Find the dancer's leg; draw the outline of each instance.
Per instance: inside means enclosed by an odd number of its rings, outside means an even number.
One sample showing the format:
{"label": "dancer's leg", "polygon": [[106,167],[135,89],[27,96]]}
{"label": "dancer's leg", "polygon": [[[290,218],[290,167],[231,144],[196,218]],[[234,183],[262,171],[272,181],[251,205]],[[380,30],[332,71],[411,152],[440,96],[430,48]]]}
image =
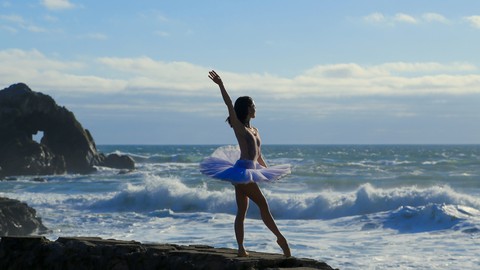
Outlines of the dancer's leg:
{"label": "dancer's leg", "polygon": [[248,198],[243,192],[238,186],[240,185],[235,185],[235,191],[237,207],[237,214],[235,220],[235,226],[234,224],[236,238],[238,246],[238,256],[242,257],[249,256],[245,249],[243,242],[244,242],[244,222],[248,208]]}
{"label": "dancer's leg", "polygon": [[[290,249],[286,240],[279,230],[270,212],[269,206],[263,194],[260,189],[256,183],[248,183],[250,184],[237,185],[236,188],[237,189],[247,196],[259,207],[262,219],[265,224],[272,232],[277,237],[277,241],[278,245],[282,248],[283,252],[286,257],[290,257],[291,255]],[[237,204],[238,202],[238,196],[237,198]]]}

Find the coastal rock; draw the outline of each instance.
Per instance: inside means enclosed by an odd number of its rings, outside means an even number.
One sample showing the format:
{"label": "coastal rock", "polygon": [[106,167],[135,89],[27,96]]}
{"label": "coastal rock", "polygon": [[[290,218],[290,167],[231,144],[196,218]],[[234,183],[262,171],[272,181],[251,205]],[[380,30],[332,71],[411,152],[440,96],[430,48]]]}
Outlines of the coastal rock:
{"label": "coastal rock", "polygon": [[[89,173],[94,171],[94,166],[109,166],[104,163],[106,157],[97,151],[95,143],[89,131],[78,122],[73,113],[64,107],[58,106],[51,96],[32,91],[26,84],[18,83],[0,91],[0,177],[15,175],[37,175],[71,173]],[[33,135],[39,132],[44,132],[40,143],[33,140]],[[132,169],[132,162],[126,165],[125,169]],[[116,163],[117,168],[127,163]]]}
{"label": "coastal rock", "polygon": [[0,243],[0,269],[69,269],[73,270],[80,269],[133,269],[137,270],[148,269],[203,270],[238,270],[243,269],[247,270],[274,269],[313,269],[334,270],[324,262],[294,257],[286,258],[278,254],[251,252],[249,257],[237,257],[236,250],[224,248],[215,248],[203,245],[184,246],[171,244],[143,244],[133,241],[106,240],[99,238],[87,238],[83,237],[69,238],[59,238],[53,242],[41,236],[37,237],[2,237]]}
{"label": "coastal rock", "polygon": [[41,219],[36,216],[36,211],[25,203],[23,203],[17,200],[5,198],[0,197],[0,235],[4,236],[13,235],[29,235],[33,233],[43,233],[48,230],[42,223]]}
{"label": "coastal rock", "polygon": [[116,154],[117,153],[113,153],[106,156],[103,162],[104,166],[107,167],[121,169],[127,169],[131,170],[135,168],[135,163],[133,159],[129,156]]}

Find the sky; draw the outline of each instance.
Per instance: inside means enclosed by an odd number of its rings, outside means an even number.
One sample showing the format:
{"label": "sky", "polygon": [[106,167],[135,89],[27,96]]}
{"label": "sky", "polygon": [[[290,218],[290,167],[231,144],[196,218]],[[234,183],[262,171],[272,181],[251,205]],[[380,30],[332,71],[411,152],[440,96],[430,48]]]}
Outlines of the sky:
{"label": "sky", "polygon": [[220,74],[232,99],[247,95],[255,100],[258,115],[251,123],[259,129],[264,144],[479,144],[480,138],[480,0],[319,0],[203,1],[119,0],[113,1],[83,0],[0,0],[0,90],[18,82],[24,82],[33,90],[52,96],[58,104],[72,111],[83,126],[90,131],[97,144],[232,144],[236,143],[232,130],[225,122],[227,111],[217,86],[208,78],[208,71],[214,69]]}

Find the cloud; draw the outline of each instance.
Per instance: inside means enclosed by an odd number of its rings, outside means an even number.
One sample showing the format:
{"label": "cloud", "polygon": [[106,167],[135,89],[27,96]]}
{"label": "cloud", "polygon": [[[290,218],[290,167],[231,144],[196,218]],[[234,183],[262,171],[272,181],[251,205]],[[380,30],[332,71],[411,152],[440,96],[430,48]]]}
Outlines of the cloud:
{"label": "cloud", "polygon": [[11,15],[0,15],[0,20],[1,20],[11,25],[3,25],[2,28],[10,32],[14,33],[18,32],[18,29],[22,29],[26,30],[30,32],[38,33],[43,32],[48,32],[45,28],[35,25],[25,20],[22,16],[14,14],[9,14]]}
{"label": "cloud", "polygon": [[396,63],[389,63],[373,66],[363,66],[356,64],[321,65],[308,70],[303,74],[295,78],[294,85],[303,85],[304,87],[298,89],[307,94],[330,96],[354,96],[377,95],[383,96],[402,95],[455,94],[480,93],[480,75],[478,75],[478,68],[470,64],[455,63],[451,64],[429,63],[408,63],[398,62]]}
{"label": "cloud", "polygon": [[[252,95],[260,98],[295,99],[304,98],[372,96],[413,96],[435,94],[461,95],[466,94],[480,94],[480,77],[477,66],[467,63],[407,62],[390,62],[377,65],[363,65],[356,63],[344,63],[315,66],[294,77],[282,77],[266,73],[262,74],[257,73],[243,74],[224,71],[219,71],[229,90],[234,96],[241,94]],[[4,63],[0,68],[0,82],[5,86],[21,81],[37,89],[63,93],[73,93],[90,95],[94,93],[100,94],[119,93],[138,96],[176,96],[180,97],[197,96],[217,96],[219,92],[210,90],[215,87],[207,77],[208,67],[201,66],[186,62],[170,62],[160,61],[147,57],[126,58],[114,57],[104,57],[96,59],[82,59],[82,61],[67,61],[47,56],[36,50],[27,51],[16,49],[0,51],[0,62]]]}
{"label": "cloud", "polygon": [[198,66],[185,62],[170,62],[156,61],[148,57],[126,58],[105,57],[98,59],[98,62],[128,79],[128,88],[133,89],[147,91],[158,91],[158,89],[162,89],[174,91],[180,90],[185,91],[197,91],[199,87],[205,87],[208,83],[206,72],[208,69],[204,67]]}
{"label": "cloud", "polygon": [[167,37],[171,35],[167,32],[163,31],[155,31],[154,34],[156,36],[163,37]]}
{"label": "cloud", "polygon": [[404,62],[396,62],[392,63],[387,63],[376,66],[387,71],[390,73],[394,72],[411,73],[424,73],[429,74],[439,72],[476,72],[477,68],[475,65],[467,63],[460,63],[460,62],[448,64],[449,65],[432,62],[411,63]]}
{"label": "cloud", "polygon": [[7,22],[19,24],[24,24],[25,22],[25,21],[22,16],[14,14],[10,14],[12,15],[0,15],[0,19]]}
{"label": "cloud", "polygon": [[376,12],[371,14],[370,14],[364,17],[364,20],[371,23],[380,23],[385,21],[386,20],[385,16],[381,13]]}
{"label": "cloud", "polygon": [[[432,62],[422,63],[412,63],[396,62],[372,66],[364,66],[354,63],[326,65],[320,65],[312,68],[293,78],[285,78],[267,74],[239,74],[227,72],[221,72],[230,90],[234,93],[254,94],[258,96],[272,96],[289,99],[307,95],[314,96],[353,96],[376,95],[422,95],[436,93],[451,94],[474,93],[480,93],[480,77],[477,66],[467,63],[458,63],[444,64]],[[122,72],[128,83],[128,88],[136,91],[161,92],[178,95],[192,94],[196,95],[203,94],[202,89],[211,88],[211,82],[205,79],[207,68],[184,62],[166,62],[156,61],[147,57],[139,58],[103,58],[98,60],[103,64],[114,70]]]}
{"label": "cloud", "polygon": [[450,22],[446,17],[441,14],[432,12],[425,13],[419,16],[415,16],[410,14],[402,13],[397,13],[392,16],[386,15],[379,12],[375,12],[363,17],[364,21],[372,24],[383,25],[390,25],[390,26],[398,24],[410,24],[415,25],[413,24],[428,23],[439,23],[446,24]]}
{"label": "cloud", "polygon": [[47,9],[54,10],[58,10],[71,9],[77,7],[68,0],[42,0],[41,2]]}
{"label": "cloud", "polygon": [[158,22],[163,23],[168,22],[171,20],[166,16],[165,16],[163,12],[158,10],[150,10],[139,13],[137,16],[142,19],[150,21]]}
{"label": "cloud", "polygon": [[51,22],[58,22],[59,20],[58,18],[50,15],[46,15],[42,18],[46,21]]}
{"label": "cloud", "polygon": [[17,49],[0,50],[0,62],[5,64],[0,66],[0,82],[4,87],[17,82],[22,82],[26,83],[34,89],[40,91],[44,91],[78,93],[87,93],[98,92],[111,93],[125,88],[126,82],[120,79],[111,79],[96,75],[81,75],[88,65],[87,63],[57,60],[46,56],[37,50],[26,51]]}
{"label": "cloud", "polygon": [[393,18],[394,21],[399,22],[412,24],[416,24],[417,22],[417,18],[416,20],[413,16],[403,13],[397,13]]}
{"label": "cloud", "polygon": [[48,30],[42,27],[34,25],[25,25],[23,28],[28,31],[30,32],[39,33],[43,33],[48,31]]}
{"label": "cloud", "polygon": [[472,27],[477,28],[479,28],[480,30],[480,16],[471,16],[463,18],[468,21]]}
{"label": "cloud", "polygon": [[[170,62],[160,61],[147,57],[124,58],[116,57],[106,57],[95,59],[83,58],[79,61],[62,60],[55,56],[46,55],[37,50],[8,49],[0,51],[0,89],[18,82],[24,82],[34,90],[54,96],[62,96],[69,106],[79,110],[96,111],[100,114],[111,113],[117,115],[150,112],[199,114],[221,116],[225,113],[221,109],[221,98],[217,86],[208,79],[207,73],[210,68],[186,62]],[[283,77],[265,73],[238,73],[221,70],[217,70],[222,77],[229,92],[233,99],[241,95],[248,95],[254,97],[258,104],[262,104],[262,111],[275,117],[280,112],[290,112],[297,117],[307,117],[320,118],[341,112],[358,116],[362,114],[384,114],[386,110],[392,117],[412,117],[416,115],[400,104],[396,107],[392,104],[386,105],[380,101],[408,99],[424,97],[429,98],[448,95],[458,96],[471,94],[480,95],[480,77],[477,66],[468,63],[402,62],[390,62],[377,65],[363,65],[356,63],[344,63],[315,66],[293,77]]]}
{"label": "cloud", "polygon": [[102,33],[89,33],[78,37],[82,39],[87,39],[98,40],[103,41],[108,39],[108,36]]}
{"label": "cloud", "polygon": [[19,31],[15,28],[10,26],[0,25],[0,29],[2,29],[8,32],[12,33],[16,33]]}
{"label": "cloud", "polygon": [[436,13],[426,13],[421,16],[421,17],[424,21],[429,22],[434,22],[445,23],[443,24],[449,23],[449,20],[447,18],[440,14]]}

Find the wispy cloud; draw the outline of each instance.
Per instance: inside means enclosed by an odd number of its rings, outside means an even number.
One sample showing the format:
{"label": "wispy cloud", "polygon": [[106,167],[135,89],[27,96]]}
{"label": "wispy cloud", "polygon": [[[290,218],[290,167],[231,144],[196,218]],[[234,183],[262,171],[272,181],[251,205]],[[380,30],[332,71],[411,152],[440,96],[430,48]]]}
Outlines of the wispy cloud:
{"label": "wispy cloud", "polygon": [[468,21],[472,27],[477,28],[479,28],[480,30],[480,16],[476,15],[478,16],[473,16],[465,17],[464,19]]}
{"label": "wispy cloud", "polygon": [[30,24],[28,25],[24,25],[23,28],[28,31],[31,32],[38,33],[42,33],[47,32],[49,31],[45,28],[35,25]]}
{"label": "wispy cloud", "polygon": [[19,31],[15,28],[10,26],[3,25],[0,25],[0,29],[4,30],[11,33],[16,33]]}
{"label": "wispy cloud", "polygon": [[419,16],[403,13],[397,13],[393,15],[386,15],[379,12],[375,12],[363,17],[363,20],[369,23],[382,25],[384,24],[388,25],[405,24],[409,24],[432,23],[437,23],[448,24],[450,21],[444,16],[442,14],[430,12],[422,14]]}
{"label": "wispy cloud", "polygon": [[137,16],[142,19],[156,22],[160,22],[163,23],[168,22],[171,20],[166,16],[165,16],[163,12],[158,10],[148,10],[138,14]]}
{"label": "wispy cloud", "polygon": [[417,22],[417,18],[416,20],[413,16],[403,13],[397,13],[393,18],[394,21],[397,22],[413,24],[416,24]]}
{"label": "wispy cloud", "polygon": [[421,16],[421,17],[424,21],[429,22],[437,22],[446,24],[450,22],[447,18],[440,14],[436,13],[426,13]]}
{"label": "wispy cloud", "polygon": [[18,24],[24,24],[25,22],[24,18],[22,16],[14,14],[9,14],[11,15],[0,15],[0,19],[7,22]]}
{"label": "wispy cloud", "polygon": [[98,40],[103,41],[108,39],[108,36],[102,33],[90,33],[83,35],[79,36],[80,39],[87,39]]}
{"label": "wispy cloud", "polygon": [[385,16],[381,13],[377,12],[373,13],[372,13],[364,17],[364,20],[371,23],[381,23],[385,21],[386,20]]}
{"label": "wispy cloud", "polygon": [[18,32],[18,29],[22,29],[27,31],[36,33],[43,32],[47,32],[47,29],[29,22],[22,17],[22,16],[15,14],[12,14],[8,15],[0,15],[0,20],[3,21],[9,25],[4,25],[2,28],[10,32],[14,33]]}
{"label": "wispy cloud", "polygon": [[154,34],[156,36],[163,37],[167,37],[171,35],[167,32],[163,31],[155,31]]}
{"label": "wispy cloud", "polygon": [[68,0],[42,0],[41,2],[43,6],[44,6],[48,9],[53,10],[58,10],[71,9],[76,7],[76,5],[72,3]]}
{"label": "wispy cloud", "polygon": [[51,22],[57,22],[59,21],[58,18],[50,15],[46,15],[42,18],[46,21]]}

